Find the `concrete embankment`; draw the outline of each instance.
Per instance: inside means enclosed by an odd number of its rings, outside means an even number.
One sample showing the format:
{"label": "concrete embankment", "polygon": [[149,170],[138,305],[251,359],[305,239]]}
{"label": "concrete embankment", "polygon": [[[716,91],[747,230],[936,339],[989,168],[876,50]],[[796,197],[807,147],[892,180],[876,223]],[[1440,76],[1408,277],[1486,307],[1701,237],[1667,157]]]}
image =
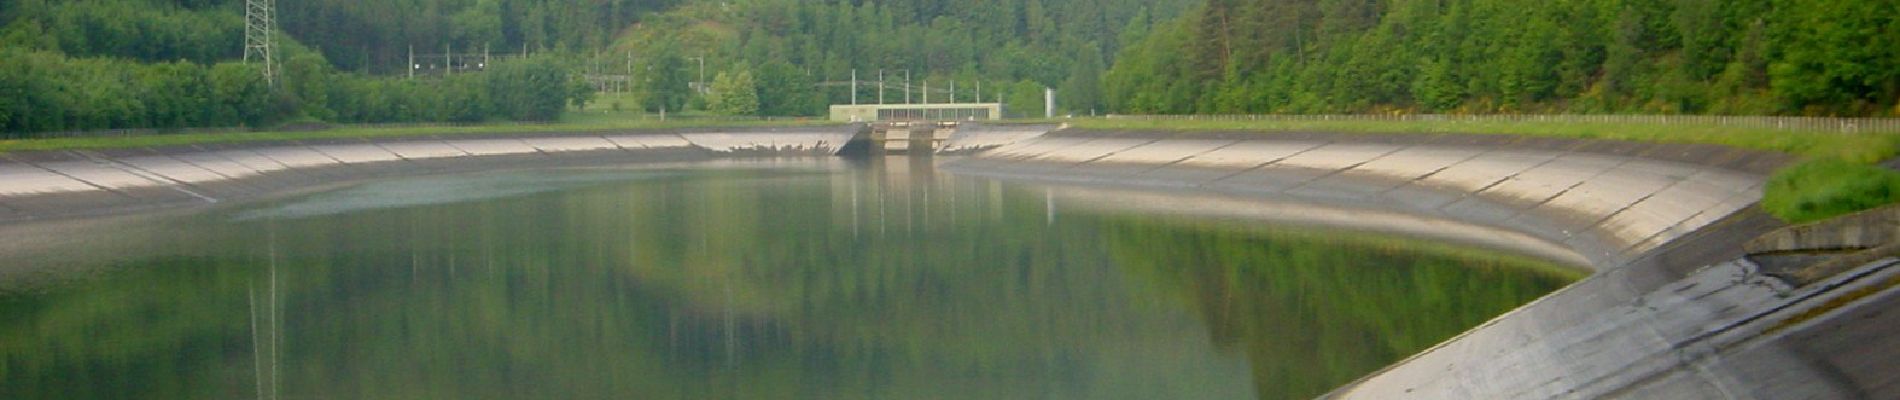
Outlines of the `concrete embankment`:
{"label": "concrete embankment", "polygon": [[[1591,277],[1327,395],[1333,398],[1393,399],[1398,398],[1895,398],[1900,387],[1888,373],[1895,366],[1891,323],[1870,325],[1855,320],[1900,321],[1889,310],[1900,298],[1893,286],[1900,272],[1893,257],[1872,257],[1825,279],[1798,285],[1765,275],[1757,264],[1743,257],[1744,243],[1781,225],[1753,208],[1767,174],[1789,157],[1713,146],[1519,138],[1510,136],[1216,133],[1194,134],[1063,130],[1024,139],[947,164],[944,171],[1013,179],[1226,193],[1283,211],[1263,213],[1285,221],[1365,227],[1359,220],[1398,221],[1380,216],[1399,214],[1442,227],[1436,235],[1493,235],[1502,230],[1572,251],[1576,258],[1554,257],[1596,271]],[[1467,238],[1469,243],[1488,244],[1526,239]],[[1518,250],[1538,246],[1498,246]]]}
{"label": "concrete embankment", "polygon": [[819,127],[663,130],[558,134],[454,136],[389,139],[359,139],[254,143],[101,150],[47,151],[0,154],[0,223],[61,217],[95,215],[218,202],[313,189],[335,184],[386,177],[472,171],[514,167],[574,166],[699,160],[725,156],[772,155],[831,155],[862,130],[861,125]]}

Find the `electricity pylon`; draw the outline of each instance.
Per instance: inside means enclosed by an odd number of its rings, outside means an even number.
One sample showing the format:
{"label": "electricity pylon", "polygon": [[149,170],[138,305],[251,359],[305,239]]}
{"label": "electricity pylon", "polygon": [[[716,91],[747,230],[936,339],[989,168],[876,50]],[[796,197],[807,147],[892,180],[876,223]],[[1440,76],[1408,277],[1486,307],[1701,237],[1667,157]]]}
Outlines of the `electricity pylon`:
{"label": "electricity pylon", "polygon": [[262,73],[266,82],[274,86],[276,74],[273,55],[274,43],[273,37],[274,23],[274,0],[245,0],[245,19],[244,62],[249,63],[255,60],[262,62]]}

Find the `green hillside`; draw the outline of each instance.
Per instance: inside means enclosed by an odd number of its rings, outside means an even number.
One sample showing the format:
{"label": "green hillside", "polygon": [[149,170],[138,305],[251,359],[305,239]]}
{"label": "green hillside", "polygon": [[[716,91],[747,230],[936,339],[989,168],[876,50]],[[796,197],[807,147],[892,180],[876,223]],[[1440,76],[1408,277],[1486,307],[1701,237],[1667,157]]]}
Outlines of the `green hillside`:
{"label": "green hillside", "polygon": [[1884,0],[1561,0],[1534,2],[1507,0],[1211,0],[1191,15],[1165,24],[1143,42],[1129,46],[1106,80],[1110,108],[1123,113],[1340,113],[1395,111],[1489,113],[1599,113],[1900,116],[1900,2]]}

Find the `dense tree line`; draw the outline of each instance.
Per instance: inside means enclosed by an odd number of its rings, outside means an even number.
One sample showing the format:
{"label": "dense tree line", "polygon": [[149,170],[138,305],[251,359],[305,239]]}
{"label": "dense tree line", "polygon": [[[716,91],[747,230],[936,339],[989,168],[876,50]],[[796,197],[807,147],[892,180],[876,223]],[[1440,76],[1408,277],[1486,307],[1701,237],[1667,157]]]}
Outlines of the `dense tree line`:
{"label": "dense tree line", "polygon": [[1144,39],[1125,48],[1103,84],[1111,110],[1130,113],[1321,113],[1401,111],[1432,112],[1580,112],[1848,115],[1900,115],[1900,20],[1900,2],[1842,0],[1558,0],[1531,4],[1508,0],[1208,0],[1199,10],[1145,32],[1129,32]]}
{"label": "dense tree line", "polygon": [[415,80],[366,76],[330,70],[320,56],[309,53],[293,57],[284,66],[283,79],[276,91],[264,80],[258,65],[233,62],[202,64],[187,61],[144,63],[108,58],[75,58],[56,53],[9,48],[0,50],[0,131],[11,137],[30,137],[33,132],[139,128],[264,127],[299,118],[338,122],[408,122],[431,121],[476,122],[491,120],[543,121],[556,119],[570,102],[582,101],[592,92],[555,59],[534,58],[498,63],[485,72]]}
{"label": "dense tree line", "polygon": [[[1064,108],[1080,113],[1100,108],[1099,76],[1128,38],[1122,31],[1186,12],[1193,0],[1144,1],[1130,0],[930,0],[844,1],[755,0],[734,2],[693,2],[647,18],[624,35],[619,44],[594,60],[600,71],[614,73],[625,70],[627,57],[638,59],[633,72],[649,83],[646,94],[674,99],[695,80],[700,56],[707,66],[707,81],[725,71],[754,70],[762,115],[819,115],[827,104],[849,103],[852,94],[847,84],[855,68],[859,82],[856,98],[863,103],[877,102],[879,71],[885,80],[884,101],[895,103],[904,101],[903,79],[910,74],[910,102],[923,101],[923,83],[930,82],[930,102],[977,101],[977,84],[983,85],[983,101],[996,101],[1000,95],[1016,114],[1041,114],[1043,88],[1064,88]],[[802,94],[815,84],[825,83],[816,94]],[[669,101],[648,101],[649,111]],[[682,100],[670,102],[674,110],[689,103]]]}
{"label": "dense tree line", "polygon": [[0,131],[10,138],[36,132],[139,128],[266,127],[297,119],[336,122],[477,122],[490,120],[543,121],[557,119],[570,103],[585,101],[590,92],[567,62],[551,56],[517,57],[460,73],[410,79],[370,75],[338,68],[322,54],[289,35],[280,35],[277,60],[280,78],[274,86],[265,80],[258,65],[241,63],[243,24],[240,3],[216,0],[118,0],[74,2],[23,1],[0,6]]}

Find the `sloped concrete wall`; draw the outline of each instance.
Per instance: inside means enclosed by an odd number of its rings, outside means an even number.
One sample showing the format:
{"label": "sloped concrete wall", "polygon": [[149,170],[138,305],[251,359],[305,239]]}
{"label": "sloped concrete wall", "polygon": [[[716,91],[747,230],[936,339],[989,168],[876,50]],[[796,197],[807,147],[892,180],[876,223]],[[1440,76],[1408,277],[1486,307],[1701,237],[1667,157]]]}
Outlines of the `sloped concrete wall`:
{"label": "sloped concrete wall", "polygon": [[[1469,227],[1488,227],[1539,238],[1575,251],[1595,275],[1324,396],[1345,399],[1569,399],[1608,398],[1709,399],[1830,399],[1889,398],[1900,391],[1900,380],[1891,373],[1900,363],[1893,326],[1864,321],[1894,321],[1900,301],[1900,258],[1880,258],[1807,286],[1791,287],[1742,257],[1743,243],[1781,224],[1749,207],[1758,201],[1765,176],[1787,156],[1717,147],[1455,135],[1200,134],[1064,130],[1017,142],[950,163],[944,171],[1014,179],[1229,193],[1267,205],[1267,219],[1342,225],[1388,223],[1396,213],[1426,221],[1412,225],[1458,227],[1440,230],[1446,235],[1512,236]],[[1119,196],[1117,201],[1148,201],[1137,196]],[[1241,211],[1255,206],[1215,205]]]}
{"label": "sloped concrete wall", "polygon": [[1683,161],[1698,156],[1711,160],[1738,158],[1730,149],[1687,146],[1671,148],[1684,155],[1670,160],[1583,149],[1584,143],[1482,143],[1463,137],[1398,138],[1374,135],[1220,136],[1139,135],[1122,132],[1061,131],[1050,135],[1017,141],[945,167],[954,172],[1026,179],[1174,186],[1342,206],[1399,211],[1523,231],[1574,248],[1593,261],[1591,266],[1612,265],[1644,253],[1758,202],[1766,168]]}
{"label": "sloped concrete wall", "polygon": [[33,152],[0,154],[0,222],[131,211],[187,204],[205,204],[287,191],[305,190],[341,182],[392,176],[479,170],[507,166],[520,167],[678,161],[743,155],[832,155],[862,128],[858,126],[826,126],[820,127],[680,130],[526,135],[481,135],[365,140],[326,140],[103,150]]}

